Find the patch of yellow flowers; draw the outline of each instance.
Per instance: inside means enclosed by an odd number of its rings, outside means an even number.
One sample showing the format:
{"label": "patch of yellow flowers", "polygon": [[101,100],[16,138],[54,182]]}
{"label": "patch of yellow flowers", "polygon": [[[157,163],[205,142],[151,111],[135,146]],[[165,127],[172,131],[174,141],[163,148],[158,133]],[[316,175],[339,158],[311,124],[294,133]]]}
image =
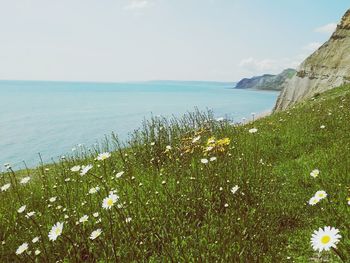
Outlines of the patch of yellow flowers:
{"label": "patch of yellow flowers", "polygon": [[218,139],[218,140],[214,137],[210,137],[207,141],[206,146],[203,147],[203,152],[207,154],[211,152],[220,153],[222,153],[226,151],[228,146],[229,146],[231,141],[230,139],[226,137],[227,138]]}

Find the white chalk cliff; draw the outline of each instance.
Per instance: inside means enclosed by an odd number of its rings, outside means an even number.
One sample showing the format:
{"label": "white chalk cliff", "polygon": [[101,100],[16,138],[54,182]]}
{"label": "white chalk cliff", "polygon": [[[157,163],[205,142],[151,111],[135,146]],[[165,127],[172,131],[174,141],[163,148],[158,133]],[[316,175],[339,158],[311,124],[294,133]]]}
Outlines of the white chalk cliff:
{"label": "white chalk cliff", "polygon": [[297,70],[297,74],[286,82],[284,88],[278,98],[275,107],[275,111],[283,110],[293,105],[298,102],[311,98],[317,94],[350,82],[350,8],[343,17],[330,39],[304,61]]}

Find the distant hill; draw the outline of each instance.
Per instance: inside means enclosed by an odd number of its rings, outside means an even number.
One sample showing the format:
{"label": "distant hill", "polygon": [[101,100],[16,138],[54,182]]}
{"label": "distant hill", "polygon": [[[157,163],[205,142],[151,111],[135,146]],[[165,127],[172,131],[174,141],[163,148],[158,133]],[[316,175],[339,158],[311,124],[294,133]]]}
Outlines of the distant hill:
{"label": "distant hill", "polygon": [[274,90],[279,91],[283,89],[284,83],[286,80],[291,78],[296,74],[296,70],[292,69],[286,69],[281,73],[277,75],[266,74],[261,76],[257,76],[250,78],[245,78],[238,82],[235,88],[238,89],[249,89],[270,90]]}

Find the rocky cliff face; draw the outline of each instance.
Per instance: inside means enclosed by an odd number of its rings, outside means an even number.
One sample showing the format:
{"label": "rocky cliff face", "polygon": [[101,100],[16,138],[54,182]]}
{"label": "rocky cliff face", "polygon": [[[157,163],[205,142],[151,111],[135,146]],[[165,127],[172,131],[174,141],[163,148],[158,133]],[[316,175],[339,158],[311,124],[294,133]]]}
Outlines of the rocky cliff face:
{"label": "rocky cliff face", "polygon": [[261,76],[257,76],[252,78],[245,78],[238,82],[235,88],[238,89],[250,89],[271,90],[282,90],[284,83],[287,79],[289,79],[295,75],[296,71],[293,69],[286,69],[281,73],[277,75],[273,75],[267,74]]}
{"label": "rocky cliff face", "polygon": [[296,75],[285,83],[285,85],[277,101],[275,108],[276,111],[283,110],[296,103],[312,97],[316,94],[342,85],[350,82],[350,8],[343,17],[336,30],[328,41],[304,61],[300,66]]}

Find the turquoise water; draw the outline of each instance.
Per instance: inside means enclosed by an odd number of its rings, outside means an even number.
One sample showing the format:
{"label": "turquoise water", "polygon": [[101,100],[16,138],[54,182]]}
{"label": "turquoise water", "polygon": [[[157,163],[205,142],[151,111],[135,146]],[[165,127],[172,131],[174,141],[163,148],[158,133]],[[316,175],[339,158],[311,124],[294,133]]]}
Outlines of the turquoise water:
{"label": "turquoise water", "polygon": [[227,83],[156,82],[136,83],[88,83],[13,81],[0,81],[0,164],[9,163],[18,168],[22,167],[23,159],[30,167],[39,163],[38,153],[41,153],[45,162],[64,154],[71,153],[71,148],[78,144],[92,145],[113,131],[123,139],[127,138],[128,133],[139,127],[144,118],[149,118],[153,115],[172,116],[180,116],[188,111],[192,111],[197,107],[201,110],[212,109],[216,117],[226,117],[239,122],[243,116],[248,118],[252,112],[261,112],[270,110],[273,106],[277,96],[275,92],[235,90]]}

